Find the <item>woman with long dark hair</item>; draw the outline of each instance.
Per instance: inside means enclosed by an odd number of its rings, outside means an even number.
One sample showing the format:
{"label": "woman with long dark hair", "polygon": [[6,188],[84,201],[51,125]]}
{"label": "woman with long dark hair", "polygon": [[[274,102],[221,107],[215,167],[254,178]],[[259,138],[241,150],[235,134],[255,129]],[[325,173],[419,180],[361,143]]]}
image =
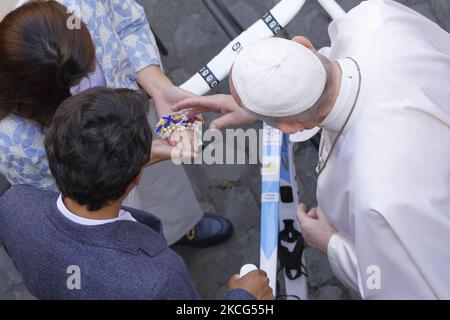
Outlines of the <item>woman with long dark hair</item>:
{"label": "woman with long dark hair", "polygon": [[48,163],[43,144],[44,130],[51,122],[53,116],[61,102],[71,95],[70,88],[78,84],[95,69],[95,48],[90,34],[84,23],[79,30],[68,30],[65,22],[69,16],[65,7],[55,1],[46,3],[31,3],[10,13],[0,24],[0,171],[11,184],[28,184],[45,190],[56,190],[55,183],[48,167]]}

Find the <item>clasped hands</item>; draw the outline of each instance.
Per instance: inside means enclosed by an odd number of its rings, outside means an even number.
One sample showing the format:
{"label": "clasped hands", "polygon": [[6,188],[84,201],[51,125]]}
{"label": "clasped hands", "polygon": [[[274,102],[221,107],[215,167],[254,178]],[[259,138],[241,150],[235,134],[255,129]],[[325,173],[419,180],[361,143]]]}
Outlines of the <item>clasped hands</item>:
{"label": "clasped hands", "polygon": [[[172,108],[176,103],[193,96],[192,94],[187,92],[176,86],[172,82],[164,73],[160,66],[156,65],[152,65],[140,70],[137,74],[137,81],[152,99],[159,117],[167,116],[173,112]],[[151,159],[147,165],[150,166],[164,160],[176,159],[179,160],[196,158],[199,148],[198,139],[194,131],[189,131],[183,132],[175,131],[169,139],[157,139],[153,141]]]}
{"label": "clasped hands", "polygon": [[[175,159],[179,160],[196,158],[200,149],[199,143],[199,139],[197,130],[191,130],[179,131],[177,130],[172,133],[170,137],[166,139],[157,139],[153,141],[151,159],[149,165],[151,165],[164,160]],[[167,116],[172,108],[177,102],[192,96],[193,95],[175,86],[171,86],[165,90],[159,95],[153,97],[155,103],[158,107],[158,110],[166,110],[164,116]]]}
{"label": "clasped hands", "polygon": [[[175,112],[186,111],[187,117],[192,117],[207,112],[212,112],[222,114],[222,116],[215,120],[210,125],[210,129],[224,129],[230,126],[235,126],[249,124],[257,121],[258,119],[239,107],[231,96],[227,95],[220,95],[201,97],[195,96],[177,87],[174,86],[165,91],[164,97],[158,97],[154,98],[155,102],[161,106],[161,104],[171,106],[170,111]],[[175,131],[168,141],[158,140],[154,143],[155,152],[153,152],[155,159],[160,161],[172,158],[195,158],[199,151],[199,147],[197,134],[195,130],[189,131]]]}
{"label": "clasped hands", "polygon": [[325,254],[327,254],[328,245],[330,240],[334,234],[338,233],[338,231],[332,224],[326,215],[322,211],[320,208],[314,208],[307,212],[305,204],[299,204],[297,211],[297,217],[300,223],[303,236],[310,246],[316,249]]}

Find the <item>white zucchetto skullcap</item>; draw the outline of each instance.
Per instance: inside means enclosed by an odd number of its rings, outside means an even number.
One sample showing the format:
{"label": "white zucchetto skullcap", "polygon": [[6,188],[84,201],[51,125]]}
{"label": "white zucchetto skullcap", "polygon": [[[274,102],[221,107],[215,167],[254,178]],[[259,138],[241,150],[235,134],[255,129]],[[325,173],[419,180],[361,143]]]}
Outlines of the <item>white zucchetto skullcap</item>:
{"label": "white zucchetto skullcap", "polygon": [[320,99],[326,84],[327,76],[326,71],[320,60],[315,53],[302,45],[295,42],[279,38],[272,38],[259,41],[244,49],[239,55],[233,67],[232,76],[233,84],[244,106],[251,111],[259,115],[278,118],[292,116],[302,113],[314,105]]}

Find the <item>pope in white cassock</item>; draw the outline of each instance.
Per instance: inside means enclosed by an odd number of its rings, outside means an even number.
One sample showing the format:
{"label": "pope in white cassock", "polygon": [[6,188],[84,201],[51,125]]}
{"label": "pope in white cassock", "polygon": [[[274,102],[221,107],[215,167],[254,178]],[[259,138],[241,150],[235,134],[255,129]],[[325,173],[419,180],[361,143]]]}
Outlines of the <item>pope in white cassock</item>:
{"label": "pope in white cassock", "polygon": [[318,126],[323,129],[318,168],[319,173],[317,195],[319,207],[308,212],[303,204],[299,206],[298,214],[305,238],[314,247],[327,253],[333,272],[347,286],[359,291],[364,299],[450,299],[450,35],[430,20],[397,2],[388,0],[373,0],[364,2],[330,25],[331,47],[316,52],[307,38],[298,37],[291,41],[279,39],[264,40],[242,51],[232,71],[231,88],[234,99],[224,95],[189,99],[176,105],[175,110],[195,107],[192,112],[216,111],[225,114],[211,124],[216,128],[247,123],[260,119],[273,123],[286,133],[293,133]]}

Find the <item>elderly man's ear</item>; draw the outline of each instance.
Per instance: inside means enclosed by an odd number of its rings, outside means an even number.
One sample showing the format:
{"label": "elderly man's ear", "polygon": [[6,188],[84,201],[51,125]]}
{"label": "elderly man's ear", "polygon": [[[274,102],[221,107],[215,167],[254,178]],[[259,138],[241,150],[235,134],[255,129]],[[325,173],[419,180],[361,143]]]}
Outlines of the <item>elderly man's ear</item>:
{"label": "elderly man's ear", "polygon": [[310,40],[305,37],[301,36],[296,36],[291,40],[298,43],[315,52],[316,52],[316,50]]}

